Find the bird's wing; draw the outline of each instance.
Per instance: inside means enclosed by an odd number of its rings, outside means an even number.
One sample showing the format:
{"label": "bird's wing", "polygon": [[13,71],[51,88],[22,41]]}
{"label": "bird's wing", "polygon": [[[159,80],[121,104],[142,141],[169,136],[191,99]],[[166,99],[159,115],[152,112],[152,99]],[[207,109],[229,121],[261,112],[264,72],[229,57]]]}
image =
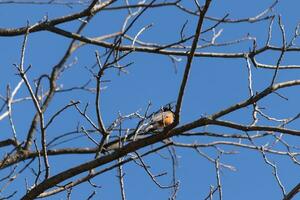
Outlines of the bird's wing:
{"label": "bird's wing", "polygon": [[151,123],[156,123],[163,120],[163,113],[158,113],[154,115],[153,115],[150,121],[150,123],[153,122]]}

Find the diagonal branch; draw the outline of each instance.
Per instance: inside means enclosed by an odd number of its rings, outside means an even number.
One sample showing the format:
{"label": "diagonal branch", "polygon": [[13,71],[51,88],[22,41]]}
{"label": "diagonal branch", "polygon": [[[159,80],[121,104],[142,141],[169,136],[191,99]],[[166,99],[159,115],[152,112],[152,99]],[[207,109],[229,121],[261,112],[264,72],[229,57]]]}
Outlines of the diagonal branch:
{"label": "diagonal branch", "polygon": [[206,0],[205,4],[203,8],[200,12],[200,13],[194,39],[192,45],[190,52],[189,52],[187,57],[187,61],[183,77],[179,91],[179,93],[177,99],[175,113],[175,117],[174,126],[178,125],[178,124],[180,120],[180,115],[183,98],[186,86],[188,80],[189,74],[194,56],[197,46],[201,31],[201,30],[205,15],[208,9],[211,2],[211,0]]}
{"label": "diagonal branch", "polygon": [[25,34],[23,43],[22,50],[20,65],[17,68],[19,72],[19,74],[23,80],[29,92],[34,105],[38,114],[40,120],[41,138],[41,146],[42,144],[44,162],[46,170],[45,175],[45,179],[49,178],[50,168],[47,153],[46,136],[46,132],[44,122],[44,115],[43,110],[42,110],[38,100],[34,93],[32,88],[26,75],[27,70],[28,71],[30,67],[28,67],[28,69],[24,70],[24,63],[25,51],[25,47],[27,42],[27,38],[29,33],[30,28],[28,28],[26,34]]}
{"label": "diagonal branch", "polygon": [[241,108],[251,105],[256,102],[257,102],[263,98],[274,92],[279,89],[288,87],[293,86],[300,85],[300,80],[291,80],[293,81],[288,81],[279,83],[268,87],[264,90],[261,92],[242,102],[236,104],[232,106],[214,114],[209,117],[212,119],[216,119],[228,114]]}
{"label": "diagonal branch", "polygon": [[300,183],[298,183],[287,195],[282,199],[285,200],[292,200],[295,196],[296,195],[300,192]]}
{"label": "diagonal branch", "polygon": [[[55,26],[64,23],[80,19],[81,18],[90,16],[115,2],[117,0],[109,0],[101,4],[97,5],[98,1],[99,0],[93,0],[91,4],[90,4],[88,8],[80,12],[53,19],[48,21],[47,18],[45,21],[39,22],[31,26],[30,27],[30,33],[36,32],[44,30],[47,30],[47,27],[51,26]],[[15,36],[22,35],[26,34],[28,26],[25,27],[15,28],[10,28],[6,29],[4,28],[0,28],[0,35],[3,36]]]}

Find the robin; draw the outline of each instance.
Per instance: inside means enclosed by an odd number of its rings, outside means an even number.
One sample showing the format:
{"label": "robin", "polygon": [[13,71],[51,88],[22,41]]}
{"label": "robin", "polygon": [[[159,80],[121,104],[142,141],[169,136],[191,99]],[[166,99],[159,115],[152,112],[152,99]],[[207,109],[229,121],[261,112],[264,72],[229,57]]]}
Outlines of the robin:
{"label": "robin", "polygon": [[150,132],[159,131],[166,127],[170,125],[174,122],[174,117],[175,117],[174,113],[171,108],[171,106],[165,107],[167,106],[163,106],[158,112],[152,114],[149,118],[148,122],[146,123],[145,123],[139,127],[134,135],[133,140],[136,140],[138,134]]}
{"label": "robin", "polygon": [[148,132],[162,129],[170,125],[174,122],[174,114],[172,110],[167,110],[163,108],[162,110],[152,116],[148,125],[144,130],[144,132]]}
{"label": "robin", "polygon": [[[172,110],[171,104],[167,104],[167,106],[162,107],[158,112],[154,113],[148,118],[148,122],[141,125],[135,132],[133,136],[129,136],[131,137],[126,139],[127,140],[131,140],[135,141],[136,139],[141,138],[137,135],[142,134],[144,134],[148,132],[152,132],[159,131],[167,127],[173,123],[174,121],[175,115],[173,111]],[[119,148],[119,142],[117,142],[109,145],[107,150]]]}

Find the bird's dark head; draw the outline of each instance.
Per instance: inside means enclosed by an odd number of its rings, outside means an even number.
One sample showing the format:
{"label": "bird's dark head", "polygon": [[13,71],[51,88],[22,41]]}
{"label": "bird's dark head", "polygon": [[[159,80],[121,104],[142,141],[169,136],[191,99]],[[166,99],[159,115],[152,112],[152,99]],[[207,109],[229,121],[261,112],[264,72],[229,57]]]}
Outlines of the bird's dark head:
{"label": "bird's dark head", "polygon": [[163,112],[168,111],[175,112],[173,110],[175,106],[175,101],[171,102],[163,106],[161,109]]}

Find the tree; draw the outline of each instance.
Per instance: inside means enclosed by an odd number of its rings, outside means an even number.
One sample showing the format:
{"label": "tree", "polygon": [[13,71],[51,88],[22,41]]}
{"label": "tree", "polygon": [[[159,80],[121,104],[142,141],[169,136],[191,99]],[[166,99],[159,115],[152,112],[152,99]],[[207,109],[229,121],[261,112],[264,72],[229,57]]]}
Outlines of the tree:
{"label": "tree", "polygon": [[[0,143],[2,158],[0,162],[2,199],[33,199],[37,198],[98,199],[103,197],[127,199],[153,198],[164,199],[231,199],[276,198],[291,199],[297,195],[300,185],[296,174],[299,166],[299,113],[298,109],[300,80],[297,54],[300,49],[298,44],[299,28],[291,8],[299,3],[248,1],[184,1],[180,0],[160,1],[118,1],[114,0],[64,1],[49,1],[1,1],[2,16],[7,19],[0,29],[2,58],[0,119],[2,136]],[[173,124],[158,130],[144,131],[154,115],[171,107],[175,116]],[[291,12],[280,12],[288,5]],[[227,177],[232,171],[235,178]]]}

